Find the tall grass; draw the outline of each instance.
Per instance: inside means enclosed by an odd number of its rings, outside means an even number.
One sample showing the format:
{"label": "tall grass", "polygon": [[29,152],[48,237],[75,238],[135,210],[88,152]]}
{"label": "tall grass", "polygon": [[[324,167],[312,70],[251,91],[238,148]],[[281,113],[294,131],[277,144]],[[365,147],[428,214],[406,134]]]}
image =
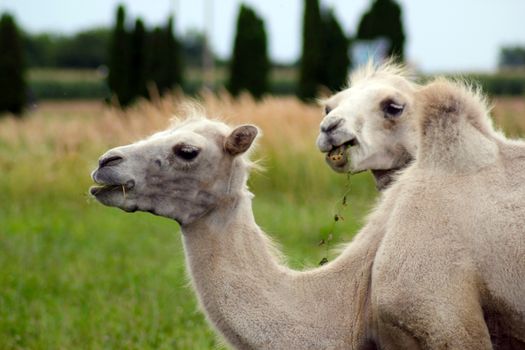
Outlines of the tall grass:
{"label": "tall grass", "polygon": [[[0,124],[0,349],[122,349],[202,349],[219,348],[220,344],[197,309],[193,293],[188,286],[177,224],[170,220],[143,213],[127,214],[113,208],[103,207],[85,195],[91,182],[89,175],[101,153],[111,147],[135,141],[170,125],[170,117],[181,113],[187,97],[174,95],[152,102],[143,101],[125,112],[102,104],[90,102],[45,103],[22,119],[4,117]],[[198,99],[211,117],[219,117],[232,124],[255,123],[264,132],[255,155],[267,170],[251,175],[250,186],[255,195],[254,208],[257,221],[270,234],[280,242],[292,267],[316,266],[329,253],[317,243],[332,231],[334,238],[331,244],[348,241],[361,225],[361,221],[376,195],[372,180],[367,173],[351,177],[348,205],[339,212],[345,219],[334,226],[333,215],[347,184],[347,178],[330,171],[315,146],[315,139],[322,114],[318,107],[303,104],[294,98],[270,97],[257,102],[246,95],[234,100],[227,94],[203,93]],[[525,102],[516,100],[498,100],[494,111],[499,125],[518,136],[525,128],[523,120]]]}

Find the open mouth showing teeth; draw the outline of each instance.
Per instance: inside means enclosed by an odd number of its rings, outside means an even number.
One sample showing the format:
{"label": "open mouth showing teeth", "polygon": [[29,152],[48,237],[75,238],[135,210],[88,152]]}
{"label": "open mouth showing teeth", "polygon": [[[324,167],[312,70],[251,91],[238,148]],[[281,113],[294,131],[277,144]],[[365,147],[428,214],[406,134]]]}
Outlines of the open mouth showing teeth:
{"label": "open mouth showing teeth", "polygon": [[337,147],[336,147],[326,154],[326,160],[329,165],[335,170],[339,172],[345,171],[346,166],[349,162],[348,149],[353,146],[357,145],[357,141],[355,138],[349,141],[348,141]]}

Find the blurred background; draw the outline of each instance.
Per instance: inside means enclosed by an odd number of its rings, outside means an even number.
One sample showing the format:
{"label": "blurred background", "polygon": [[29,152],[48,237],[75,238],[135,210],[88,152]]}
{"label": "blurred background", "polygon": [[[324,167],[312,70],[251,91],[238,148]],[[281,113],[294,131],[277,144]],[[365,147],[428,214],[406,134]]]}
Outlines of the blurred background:
{"label": "blurred background", "polygon": [[521,137],[525,130],[525,31],[522,20],[525,4],[522,0],[479,1],[343,0],[155,0],[92,0],[88,2],[49,0],[2,0],[0,10],[0,349],[123,349],[215,349],[223,347],[205,321],[188,286],[177,223],[145,213],[128,214],[96,204],[87,194],[91,170],[96,167],[98,156],[111,147],[132,142],[168,126],[173,115],[184,117],[181,106],[190,100],[202,104],[210,117],[219,117],[231,123],[256,123],[264,132],[255,156],[267,170],[251,174],[250,187],[255,194],[254,209],[258,223],[281,244],[292,268],[316,267],[323,259],[333,260],[332,247],[352,239],[378,195],[368,173],[349,176],[332,173],[314,144],[323,111],[314,101],[345,87],[348,71],[370,59],[379,62],[392,55],[415,71],[421,82],[435,75],[459,76],[482,86],[492,102],[494,122],[510,136]]}

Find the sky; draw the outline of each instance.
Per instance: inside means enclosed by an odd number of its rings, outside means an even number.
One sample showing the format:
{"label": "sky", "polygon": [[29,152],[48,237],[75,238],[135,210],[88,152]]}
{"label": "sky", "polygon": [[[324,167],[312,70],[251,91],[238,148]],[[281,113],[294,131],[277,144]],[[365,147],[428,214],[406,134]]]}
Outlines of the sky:
{"label": "sky", "polygon": [[[120,2],[126,6],[128,18],[133,19],[140,15],[149,26],[163,24],[170,13],[175,13],[176,29],[179,34],[195,29],[209,31],[213,49],[221,58],[230,57],[235,31],[235,23],[239,6],[243,2],[254,8],[265,21],[268,36],[270,57],[275,61],[286,63],[295,61],[300,56],[301,46],[303,0],[88,0],[0,0],[0,12],[8,11],[14,15],[20,27],[32,33],[48,31],[68,34],[97,26],[111,26],[114,20],[115,10]],[[525,45],[525,0],[398,0],[403,9],[403,18],[407,37],[406,56],[411,64],[426,73],[451,72],[487,72],[496,70],[500,46]],[[355,34],[360,17],[370,7],[370,0],[320,0],[320,5],[334,10],[345,32],[349,35]]]}

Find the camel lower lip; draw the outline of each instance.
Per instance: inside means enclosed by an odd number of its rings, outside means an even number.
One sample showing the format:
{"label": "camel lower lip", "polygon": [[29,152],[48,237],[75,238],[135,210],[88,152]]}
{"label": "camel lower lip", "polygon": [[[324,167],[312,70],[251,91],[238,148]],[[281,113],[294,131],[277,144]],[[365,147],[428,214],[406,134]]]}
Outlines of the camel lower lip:
{"label": "camel lower lip", "polygon": [[129,180],[124,184],[98,184],[90,187],[89,191],[91,195],[95,196],[115,190],[119,189],[120,190],[124,192],[132,189],[135,185],[135,181],[133,180]]}
{"label": "camel lower lip", "polygon": [[89,190],[90,194],[94,196],[100,195],[117,189],[122,189],[123,187],[123,185],[94,185],[96,186],[91,186]]}

